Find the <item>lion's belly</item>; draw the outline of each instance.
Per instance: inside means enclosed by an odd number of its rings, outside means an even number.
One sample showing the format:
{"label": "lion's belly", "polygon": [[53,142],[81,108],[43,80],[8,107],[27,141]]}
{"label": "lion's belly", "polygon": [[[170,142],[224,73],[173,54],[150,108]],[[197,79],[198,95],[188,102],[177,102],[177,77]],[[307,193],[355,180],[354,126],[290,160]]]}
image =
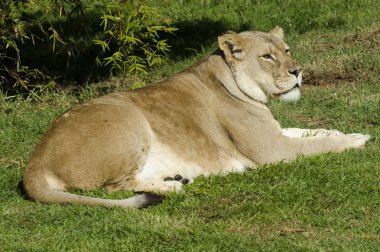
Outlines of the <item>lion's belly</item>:
{"label": "lion's belly", "polygon": [[136,176],[137,179],[145,181],[149,181],[162,180],[167,177],[173,178],[175,175],[179,175],[191,181],[196,177],[203,175],[204,176],[208,176],[212,174],[225,174],[231,172],[241,172],[254,165],[246,161],[246,159],[237,157],[232,157],[224,152],[220,152],[214,160],[211,160],[201,156],[198,157],[194,160],[189,160],[183,157],[179,154],[183,150],[173,150],[169,147],[161,143],[153,136],[151,147],[144,164],[140,169],[138,174]]}
{"label": "lion's belly", "polygon": [[157,179],[162,180],[167,177],[172,177],[172,178],[176,175],[180,175],[185,178],[191,179],[198,176],[203,175],[209,175],[204,173],[204,169],[200,165],[195,162],[190,162],[185,160],[178,155],[174,152],[168,147],[163,144],[159,143],[157,140],[153,140],[151,147],[146,160],[144,164],[140,169],[139,173],[135,176],[139,179],[146,181],[155,180]]}

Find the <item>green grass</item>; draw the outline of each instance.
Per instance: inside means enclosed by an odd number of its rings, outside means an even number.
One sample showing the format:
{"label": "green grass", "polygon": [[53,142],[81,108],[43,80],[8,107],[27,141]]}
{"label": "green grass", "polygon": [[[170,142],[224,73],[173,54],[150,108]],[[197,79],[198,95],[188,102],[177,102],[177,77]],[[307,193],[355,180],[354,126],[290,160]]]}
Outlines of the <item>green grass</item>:
{"label": "green grass", "polygon": [[[210,1],[166,1],[156,3],[161,11],[174,18],[182,29],[173,43],[174,50],[170,64],[153,72],[151,79],[161,79],[185,68],[216,48],[216,36],[226,30],[251,28],[267,30],[277,23],[287,30],[287,40],[291,47],[295,58],[304,66],[305,82],[302,99],[298,103],[288,104],[272,101],[270,105],[275,115],[284,127],[328,128],[370,134],[373,138],[364,149],[298,159],[292,163],[271,165],[241,174],[197,179],[194,184],[186,186],[183,194],[171,194],[162,204],[145,209],[133,210],[72,206],[46,205],[23,200],[17,187],[35,145],[51,120],[73,105],[115,89],[102,84],[85,88],[79,93],[44,94],[37,99],[8,98],[0,95],[0,251],[310,251],[377,251],[380,247],[380,58],[380,5],[375,1]],[[121,198],[131,195],[123,192],[111,193],[100,190],[86,194],[102,197]]]}

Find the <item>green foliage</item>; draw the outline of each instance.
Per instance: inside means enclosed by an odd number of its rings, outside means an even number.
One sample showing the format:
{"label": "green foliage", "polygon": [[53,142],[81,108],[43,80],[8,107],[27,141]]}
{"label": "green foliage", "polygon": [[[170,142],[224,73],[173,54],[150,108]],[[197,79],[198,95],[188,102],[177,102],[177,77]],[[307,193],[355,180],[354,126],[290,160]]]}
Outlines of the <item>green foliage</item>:
{"label": "green foliage", "polygon": [[171,33],[176,30],[171,26],[172,20],[168,18],[164,19],[152,8],[148,7],[144,0],[114,0],[110,1],[102,0],[94,2],[87,0],[60,0],[22,1],[6,0],[1,2],[0,17],[0,78],[2,90],[9,90],[13,87],[27,89],[35,84],[37,79],[40,83],[54,83],[58,81],[82,82],[93,73],[100,73],[95,64],[114,71],[124,72],[130,76],[139,75],[147,75],[150,68],[161,65],[167,61],[166,54],[170,49],[166,39],[159,39],[163,33]]}
{"label": "green foliage", "polygon": [[[134,1],[114,0],[107,4],[107,11],[103,14],[101,24],[104,30],[105,38],[93,41],[100,46],[106,55],[101,60],[98,56],[97,61],[98,65],[110,65],[112,70],[119,70],[129,74],[142,76],[149,75],[147,71],[148,67],[159,66],[166,62],[166,54],[169,50],[169,46],[166,39],[160,39],[160,32],[171,33],[177,29],[171,27],[172,20],[168,18],[161,20],[159,14],[153,9],[144,4],[144,1]],[[116,45],[116,50],[111,49],[113,45]]]}
{"label": "green foliage", "polygon": [[[81,0],[55,0],[50,2],[51,8],[46,8],[46,11],[42,12],[40,7],[47,2],[37,4],[26,0],[22,1],[5,0],[0,3],[0,62],[0,81],[2,89],[8,90],[19,87],[26,89],[36,80],[40,81],[44,78],[48,76],[38,69],[30,68],[29,66],[22,64],[22,60],[30,51],[24,50],[24,45],[27,44],[34,46],[37,41],[42,40],[46,37],[48,41],[51,41],[53,51],[55,50],[57,42],[64,44],[64,42],[57,31],[51,23],[48,27],[41,24],[50,18],[48,16],[56,16],[58,18],[66,14],[65,9],[70,8],[69,16],[78,11],[81,6]],[[33,27],[39,27],[39,35],[32,31]],[[40,14],[38,17],[32,15],[36,13]],[[47,81],[46,84],[50,85],[52,81]],[[37,56],[43,57],[41,54]]]}
{"label": "green foliage", "polygon": [[16,42],[23,42],[26,40],[30,40],[31,37],[25,28],[26,22],[21,20],[19,14],[15,11],[25,3],[11,0],[3,0],[0,4],[0,84],[6,83],[10,85],[19,85],[25,88],[28,86],[29,80],[37,78],[41,73],[35,69],[29,69],[28,67],[21,64],[20,55],[20,51]]}

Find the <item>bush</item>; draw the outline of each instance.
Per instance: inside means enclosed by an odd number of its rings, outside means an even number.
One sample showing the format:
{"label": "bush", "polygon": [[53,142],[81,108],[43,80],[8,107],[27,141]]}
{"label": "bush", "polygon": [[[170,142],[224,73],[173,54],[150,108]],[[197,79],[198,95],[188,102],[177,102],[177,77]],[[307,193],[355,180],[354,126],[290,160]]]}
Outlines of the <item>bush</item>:
{"label": "bush", "polygon": [[27,90],[39,83],[53,83],[61,81],[68,81],[79,84],[95,73],[102,72],[94,68],[95,64],[113,72],[123,72],[132,77],[139,76],[147,76],[150,67],[159,66],[167,61],[166,54],[170,49],[165,39],[160,39],[164,33],[171,33],[177,29],[171,27],[172,19],[161,19],[158,13],[147,5],[144,0],[103,0],[94,2],[89,0],[42,0],[37,2],[8,0],[3,0],[0,4],[0,82],[3,90]]}
{"label": "bush", "polygon": [[[171,27],[172,20],[168,18],[161,21],[160,17],[156,11],[141,3],[141,1],[134,1],[112,0],[107,5],[107,10],[102,17],[102,24],[104,28],[105,37],[101,40],[95,40],[95,43],[101,46],[102,50],[108,55],[101,59],[97,56],[97,61],[99,65],[110,65],[112,70],[117,70],[134,75],[144,76],[148,74],[147,67],[159,66],[166,62],[166,54],[170,49],[165,39],[160,39],[159,32],[167,32],[171,33],[177,29]],[[111,45],[115,46],[114,50],[109,49]]]}
{"label": "bush", "polygon": [[35,79],[41,76],[41,73],[36,69],[29,69],[28,66],[22,66],[20,58],[20,51],[17,44],[19,42],[23,42],[31,38],[27,31],[25,30],[26,22],[21,20],[19,15],[16,10],[24,5],[24,1],[3,0],[0,4],[0,81],[1,85],[20,86],[26,89],[28,87],[30,80]]}

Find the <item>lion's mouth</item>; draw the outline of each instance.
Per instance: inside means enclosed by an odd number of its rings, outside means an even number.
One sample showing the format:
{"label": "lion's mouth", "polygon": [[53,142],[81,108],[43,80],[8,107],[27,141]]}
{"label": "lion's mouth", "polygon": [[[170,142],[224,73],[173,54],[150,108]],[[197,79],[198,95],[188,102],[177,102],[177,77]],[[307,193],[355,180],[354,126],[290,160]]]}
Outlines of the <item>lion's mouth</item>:
{"label": "lion's mouth", "polygon": [[299,100],[300,96],[300,87],[298,83],[295,85],[289,90],[279,95],[279,99],[286,102],[294,102],[298,100]]}
{"label": "lion's mouth", "polygon": [[284,95],[291,92],[296,89],[299,89],[300,87],[301,86],[297,83],[293,86],[294,87],[289,90],[278,95]]}

